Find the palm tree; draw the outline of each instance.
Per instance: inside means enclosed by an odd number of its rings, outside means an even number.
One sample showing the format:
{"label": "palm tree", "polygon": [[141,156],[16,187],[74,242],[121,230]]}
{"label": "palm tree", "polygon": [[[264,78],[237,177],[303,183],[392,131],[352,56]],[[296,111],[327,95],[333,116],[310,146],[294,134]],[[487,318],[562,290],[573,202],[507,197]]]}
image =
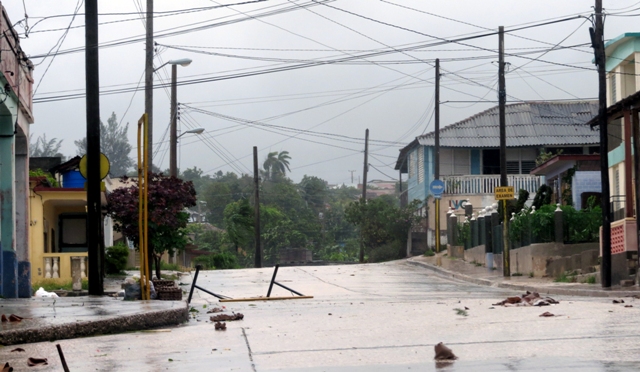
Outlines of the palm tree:
{"label": "palm tree", "polygon": [[263,168],[264,168],[267,179],[273,179],[276,174],[285,175],[288,170],[290,173],[289,162],[291,158],[288,151],[283,151],[279,152],[270,152],[267,157],[263,164]]}

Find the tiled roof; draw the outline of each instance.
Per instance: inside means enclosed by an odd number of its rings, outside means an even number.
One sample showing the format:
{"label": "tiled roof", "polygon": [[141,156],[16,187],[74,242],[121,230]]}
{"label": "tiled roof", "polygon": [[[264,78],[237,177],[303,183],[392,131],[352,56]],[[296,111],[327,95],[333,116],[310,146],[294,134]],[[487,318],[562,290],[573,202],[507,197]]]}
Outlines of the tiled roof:
{"label": "tiled roof", "polygon": [[[567,102],[529,102],[506,105],[506,147],[543,146],[578,145],[595,144],[599,143],[599,132],[593,130],[587,124],[598,112],[598,101],[571,101]],[[497,106],[459,122],[440,129],[440,147],[495,148],[499,147],[499,110]],[[416,137],[421,145],[430,146],[435,146],[435,132]]]}

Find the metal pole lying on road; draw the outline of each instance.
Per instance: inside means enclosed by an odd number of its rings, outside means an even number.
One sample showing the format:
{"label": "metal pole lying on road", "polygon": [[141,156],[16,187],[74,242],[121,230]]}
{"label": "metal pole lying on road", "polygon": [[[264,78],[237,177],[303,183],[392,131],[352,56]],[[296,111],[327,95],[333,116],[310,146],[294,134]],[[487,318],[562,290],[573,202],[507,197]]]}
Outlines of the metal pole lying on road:
{"label": "metal pole lying on road", "polygon": [[199,272],[200,271],[202,267],[201,265],[196,265],[196,270],[190,291],[187,301],[187,304],[189,304],[192,298],[193,293],[195,288],[196,288],[219,299],[233,299],[230,297],[214,293],[203,288],[197,285],[196,284]]}

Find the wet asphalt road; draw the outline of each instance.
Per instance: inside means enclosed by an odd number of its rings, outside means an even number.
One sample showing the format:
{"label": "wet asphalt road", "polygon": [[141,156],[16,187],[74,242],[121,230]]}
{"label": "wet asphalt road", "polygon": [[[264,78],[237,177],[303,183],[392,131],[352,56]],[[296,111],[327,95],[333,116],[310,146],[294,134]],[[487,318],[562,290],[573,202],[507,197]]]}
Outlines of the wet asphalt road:
{"label": "wet asphalt road", "polygon": [[[238,312],[245,314],[244,321],[227,322],[227,331],[215,331],[206,311],[221,304],[213,297],[201,292],[194,295],[192,319],[183,326],[143,332],[60,341],[71,371],[156,371],[167,370],[190,371],[376,371],[636,371],[640,370],[640,300],[625,298],[625,304],[613,304],[610,299],[596,298],[556,297],[561,304],[548,307],[501,307],[490,305],[517,293],[442,279],[422,268],[399,261],[383,264],[311,267],[282,267],[276,280],[314,299],[284,301],[225,303],[227,313]],[[202,272],[197,284],[214,292],[237,298],[266,295],[273,268]],[[11,352],[12,346],[0,348],[0,362],[9,361],[16,370],[61,370],[54,343],[17,345],[25,349],[24,353]],[[433,361],[433,346],[439,342],[447,344],[459,358],[454,363],[438,365]],[[49,366],[27,368],[25,359],[29,356],[49,358]],[[288,291],[275,287],[272,296],[290,295]],[[547,310],[559,316],[549,318],[538,317]],[[466,308],[466,316],[455,310]],[[182,282],[190,282],[189,277],[183,277]]]}

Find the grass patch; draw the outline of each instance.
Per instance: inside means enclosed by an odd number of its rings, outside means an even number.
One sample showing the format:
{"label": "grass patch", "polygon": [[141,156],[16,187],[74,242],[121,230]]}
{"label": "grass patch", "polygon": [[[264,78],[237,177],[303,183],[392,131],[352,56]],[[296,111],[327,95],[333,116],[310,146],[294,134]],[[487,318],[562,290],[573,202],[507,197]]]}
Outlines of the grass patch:
{"label": "grass patch", "polygon": [[435,256],[435,252],[432,250],[427,250],[424,254],[424,256],[428,257]]}
{"label": "grass patch", "polygon": [[178,276],[174,274],[165,274],[161,273],[161,279],[168,280],[177,280],[178,278]]}
{"label": "grass patch", "polygon": [[554,282],[569,283],[576,282],[576,278],[572,276],[567,275],[567,273],[564,273],[558,277],[555,280],[554,278]]}
{"label": "grass patch", "polygon": [[479,262],[474,262],[474,265],[477,267],[483,266],[483,264]]}
{"label": "grass patch", "polygon": [[594,275],[589,275],[583,282],[583,283],[590,284],[596,284],[596,276]]}
{"label": "grass patch", "polygon": [[163,270],[176,271],[180,271],[180,266],[177,264],[172,264],[161,261],[160,264],[160,269]]}
{"label": "grass patch", "polygon": [[[32,289],[34,294],[41,286],[45,291],[49,292],[57,290],[63,290],[72,291],[72,280],[61,281],[58,279],[42,279],[32,284]],[[88,279],[82,279],[82,290],[88,290]]]}
{"label": "grass patch", "polygon": [[534,273],[532,272],[529,273],[529,278],[533,278],[534,277]]}
{"label": "grass patch", "polygon": [[514,277],[523,276],[523,274],[521,273],[515,272],[517,273],[512,273],[511,276]]}

